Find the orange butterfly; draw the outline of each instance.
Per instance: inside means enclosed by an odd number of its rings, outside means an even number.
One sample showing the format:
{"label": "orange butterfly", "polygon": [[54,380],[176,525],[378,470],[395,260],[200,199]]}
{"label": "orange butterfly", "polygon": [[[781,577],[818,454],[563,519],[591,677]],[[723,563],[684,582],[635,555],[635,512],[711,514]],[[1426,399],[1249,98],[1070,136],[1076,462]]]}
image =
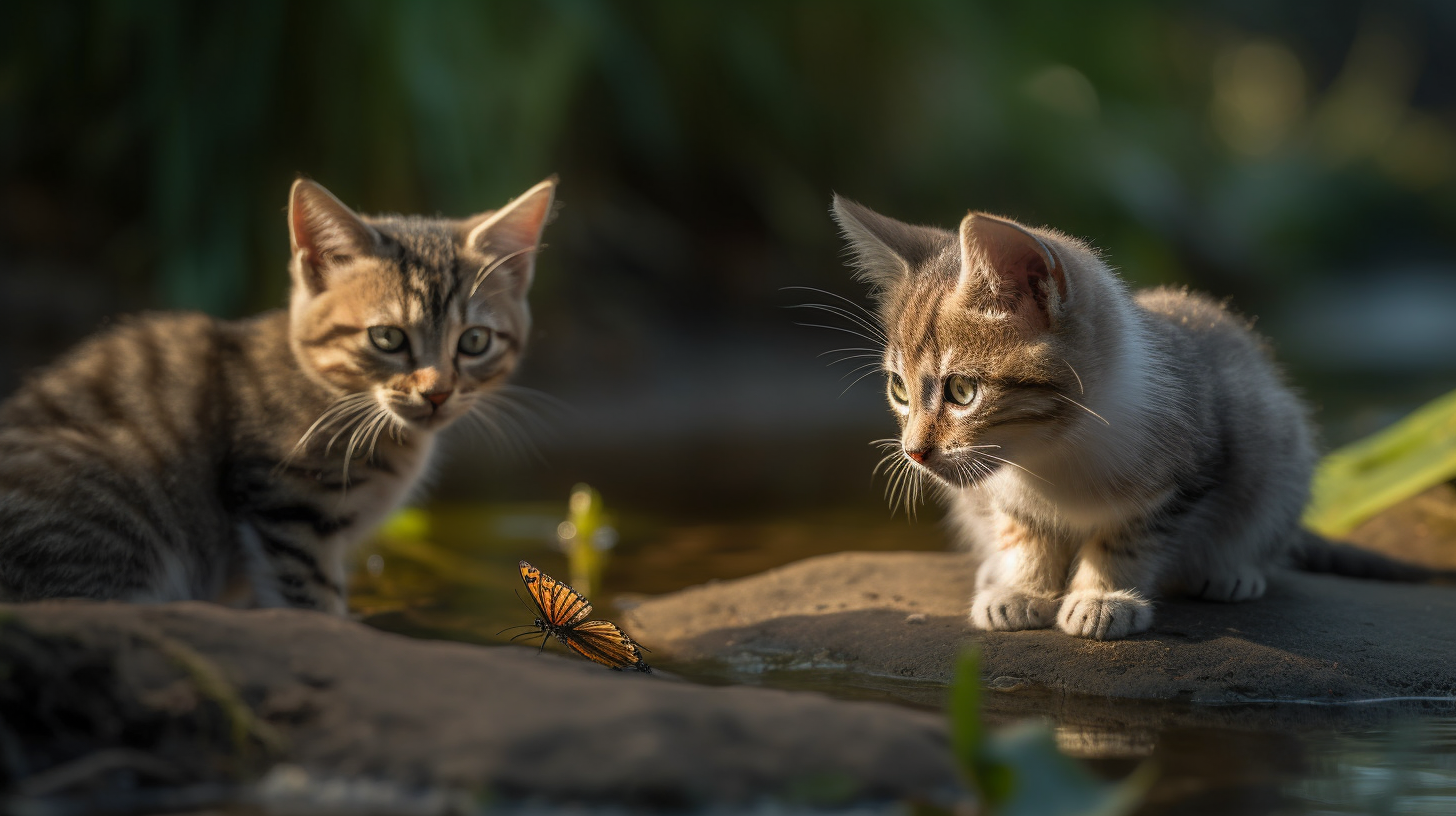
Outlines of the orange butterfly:
{"label": "orange butterfly", "polygon": [[650,666],[644,661],[641,653],[644,649],[613,623],[602,620],[586,620],[593,608],[588,600],[569,586],[545,574],[522,559],[519,563],[520,574],[539,616],[532,624],[536,631],[519,634],[511,639],[542,633],[542,649],[549,635],[554,636],[569,649],[589,659],[615,670],[631,668],[644,672],[650,672]]}

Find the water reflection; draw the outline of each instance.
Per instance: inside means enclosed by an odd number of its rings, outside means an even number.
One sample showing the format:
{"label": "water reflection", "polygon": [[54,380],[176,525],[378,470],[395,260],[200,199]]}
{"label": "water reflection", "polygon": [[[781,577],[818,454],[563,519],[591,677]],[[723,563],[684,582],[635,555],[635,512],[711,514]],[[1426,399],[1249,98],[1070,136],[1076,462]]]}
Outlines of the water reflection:
{"label": "water reflection", "polygon": [[[986,720],[997,726],[1036,716],[1052,721],[1059,747],[1109,778],[1121,778],[1146,759],[1158,766],[1159,778],[1140,812],[1146,816],[1220,814],[1456,814],[1456,706],[1425,703],[1340,707],[1281,705],[1197,706],[1185,703],[1086,699],[1018,686],[986,693]],[[551,574],[566,575],[567,564],[557,544],[557,527],[566,513],[565,503],[502,506],[443,505],[396,523],[359,554],[351,583],[354,612],[371,626],[412,636],[490,644],[504,643],[501,628],[530,622],[534,614],[517,596],[517,560],[525,558]],[[616,511],[621,539],[606,570],[604,590],[592,596],[600,617],[612,617],[637,596],[661,593],[704,582],[745,576],[810,556],[846,550],[940,549],[944,541],[935,524],[908,525],[873,508],[865,511],[826,511],[767,521],[702,523]],[[940,684],[817,668],[744,671],[743,667],[653,659],[663,674],[699,683],[760,685],[938,711],[944,706],[945,690]]]}

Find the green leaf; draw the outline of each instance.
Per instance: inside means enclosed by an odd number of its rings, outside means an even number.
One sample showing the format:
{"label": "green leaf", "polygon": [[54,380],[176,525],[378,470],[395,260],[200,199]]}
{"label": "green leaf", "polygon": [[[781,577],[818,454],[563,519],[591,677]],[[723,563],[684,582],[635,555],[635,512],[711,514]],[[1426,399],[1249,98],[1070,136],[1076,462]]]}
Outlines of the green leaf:
{"label": "green leaf", "polygon": [[980,714],[980,700],[981,692],[979,662],[979,651],[974,645],[963,650],[957,659],[948,703],[953,749],[958,763],[965,772],[974,778],[976,766],[981,756],[983,736]]}
{"label": "green leaf", "polygon": [[1146,762],[1120,783],[1106,783],[1057,748],[1052,731],[1043,723],[1029,722],[988,734],[981,717],[980,659],[975,646],[966,648],[958,657],[948,703],[953,751],[959,764],[979,794],[985,812],[997,816],[1118,816],[1132,812],[1150,787],[1156,772]]}
{"label": "green leaf", "polygon": [[973,645],[963,650],[957,659],[953,682],[950,689],[949,708],[953,748],[958,764],[977,790],[987,810],[994,812],[1015,792],[1016,774],[1011,767],[992,759],[988,751],[988,738],[981,717],[981,683],[979,650]]}
{"label": "green leaf", "polygon": [[1388,429],[1329,454],[1319,466],[1313,482],[1311,502],[1305,513],[1304,522],[1312,530],[1329,537],[1343,536],[1371,516],[1456,476],[1456,391],[1426,405]]}
{"label": "green leaf", "polygon": [[1000,816],[1118,816],[1129,813],[1136,807],[1150,786],[1155,774],[1151,766],[1145,763],[1126,779],[1117,783],[1108,783],[1095,776],[1080,763],[1060,752],[1051,729],[1041,722],[1026,722],[999,731],[989,738],[987,746],[988,759],[998,766],[1011,769],[1015,783],[1009,796],[992,806],[988,799],[988,809]]}

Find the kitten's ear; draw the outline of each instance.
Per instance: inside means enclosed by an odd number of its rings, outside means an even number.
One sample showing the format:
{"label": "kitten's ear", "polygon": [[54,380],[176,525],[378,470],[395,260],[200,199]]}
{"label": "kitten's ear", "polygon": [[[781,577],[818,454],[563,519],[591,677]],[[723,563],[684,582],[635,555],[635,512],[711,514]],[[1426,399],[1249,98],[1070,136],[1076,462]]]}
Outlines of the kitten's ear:
{"label": "kitten's ear", "polygon": [[472,251],[484,257],[486,261],[475,284],[477,289],[486,277],[508,279],[508,289],[519,297],[524,295],[534,275],[535,255],[541,246],[540,241],[545,225],[550,221],[558,179],[554,175],[534,186],[499,210],[476,216],[463,222],[464,244]]}
{"label": "kitten's ear", "polygon": [[891,287],[914,267],[930,257],[938,243],[944,240],[945,233],[929,228],[910,225],[879,214],[862,205],[836,194],[833,199],[831,211],[852,254],[852,265],[857,269],[856,278],[882,291]]}
{"label": "kitten's ear", "polygon": [[1068,292],[1064,268],[1048,244],[1016,223],[980,213],[970,213],[960,225],[961,259],[961,288],[974,287],[984,292],[987,287],[996,305],[1023,318],[1033,330],[1043,331],[1055,324],[1067,299]]}
{"label": "kitten's ear", "polygon": [[377,252],[379,235],[357,215],[321,185],[306,179],[297,179],[291,190],[288,211],[292,260],[290,266],[296,285],[305,287],[311,296],[325,289],[329,270],[357,256]]}

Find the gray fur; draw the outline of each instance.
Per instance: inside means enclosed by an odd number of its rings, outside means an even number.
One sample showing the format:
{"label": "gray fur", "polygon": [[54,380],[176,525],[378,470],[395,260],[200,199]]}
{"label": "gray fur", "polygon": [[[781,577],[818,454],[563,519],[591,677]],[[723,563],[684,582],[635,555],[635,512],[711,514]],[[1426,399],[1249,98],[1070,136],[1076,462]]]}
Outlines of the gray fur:
{"label": "gray fur", "polygon": [[[485,423],[522,351],[530,323],[524,300],[536,246],[554,195],[554,180],[539,185],[511,206],[464,221],[407,217],[362,218],[313,182],[296,183],[289,202],[295,288],[290,309],[226,322],[197,314],[152,314],[128,319],[86,342],[28,382],[0,408],[0,601],[78,597],[149,602],[200,598],[243,606],[290,606],[346,611],[345,555],[421,482],[440,430],[462,418]],[[400,326],[409,336],[408,350],[385,354],[368,339],[370,325]],[[474,325],[492,330],[492,346],[476,357],[456,351],[462,332]],[[501,229],[473,229],[491,218]]]}
{"label": "gray fur", "polygon": [[[1062,234],[980,214],[967,215],[958,232],[939,231],[935,247],[921,248],[926,228],[907,227],[838,198],[833,209],[860,263],[876,266],[859,274],[875,284],[887,376],[901,376],[916,396],[906,404],[889,397],[902,429],[891,477],[903,494],[917,494],[926,480],[942,489],[957,538],[982,557],[971,622],[988,630],[1058,627],[1079,637],[1120,638],[1149,628],[1154,596],[1171,591],[1226,602],[1261,597],[1267,570],[1296,546],[1315,453],[1307,411],[1285,383],[1265,344],[1246,321],[1205,296],[1166,288],[1132,294],[1090,247]],[[956,374],[976,381],[976,398],[964,408],[946,398],[946,382]],[[900,254],[906,244],[916,248],[914,258]]]}

